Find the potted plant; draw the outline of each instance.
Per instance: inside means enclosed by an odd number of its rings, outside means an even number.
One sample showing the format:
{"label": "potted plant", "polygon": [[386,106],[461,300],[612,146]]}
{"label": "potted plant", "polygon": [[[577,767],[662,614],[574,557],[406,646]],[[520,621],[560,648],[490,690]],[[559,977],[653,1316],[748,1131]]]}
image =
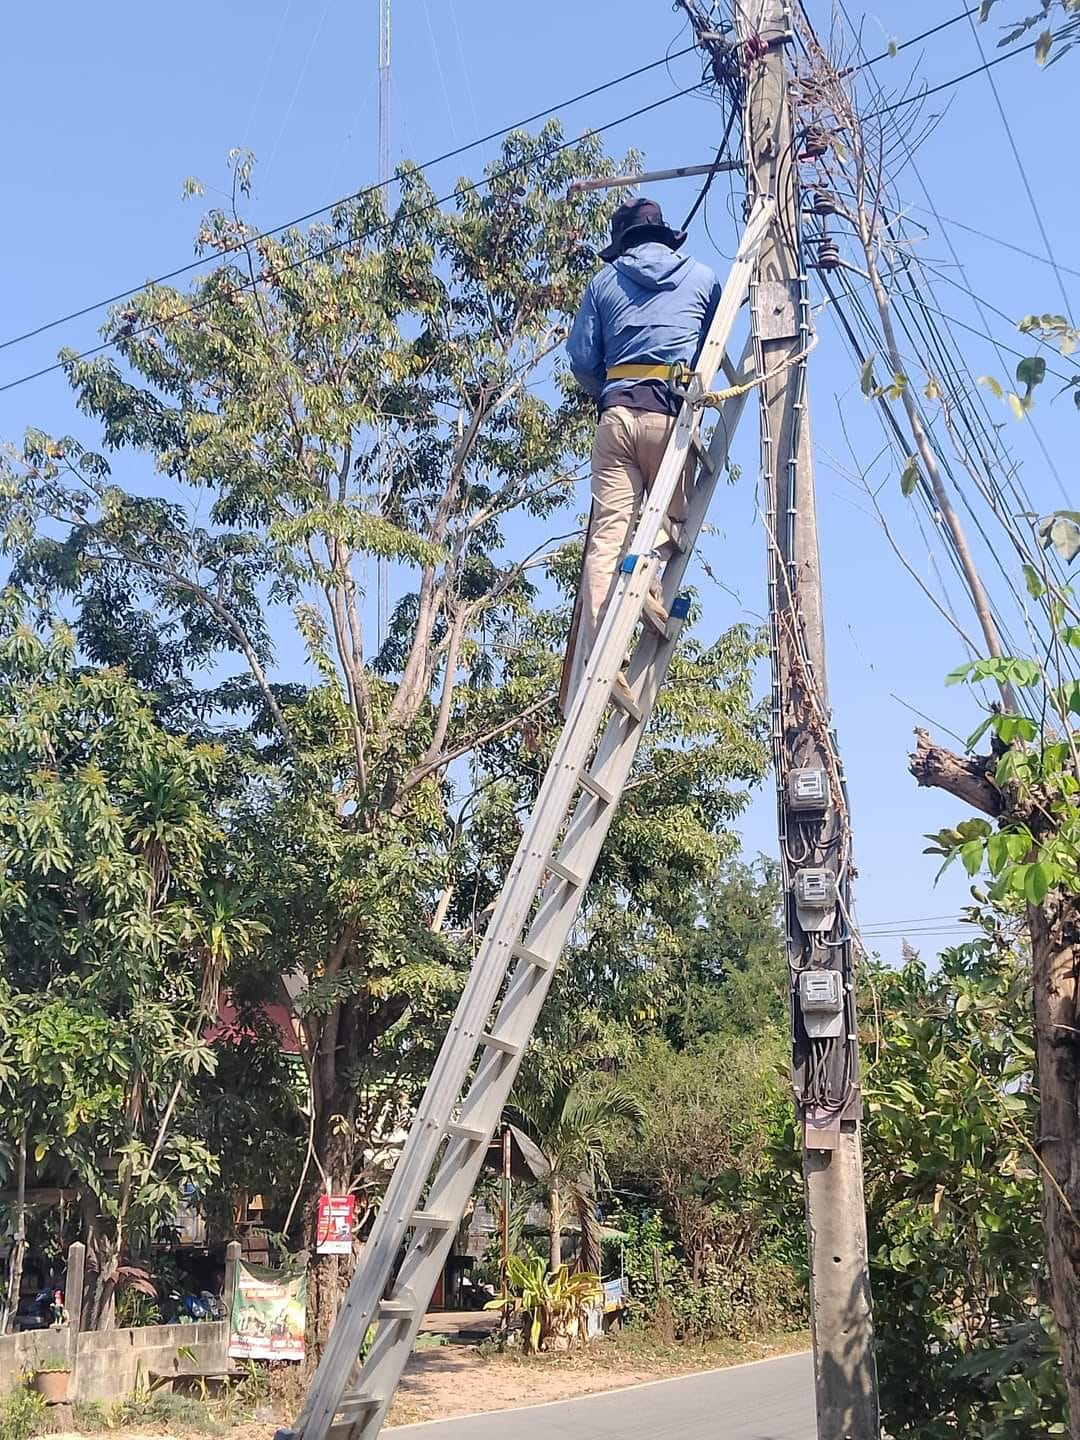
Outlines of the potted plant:
{"label": "potted plant", "polygon": [[50,1404],[67,1402],[71,1371],[69,1359],[66,1355],[54,1352],[36,1362],[31,1386]]}
{"label": "potted plant", "polygon": [[587,1309],[604,1295],[599,1276],[590,1272],[571,1273],[564,1263],[553,1273],[549,1273],[546,1260],[538,1256],[526,1259],[511,1254],[507,1264],[508,1295],[490,1300],[484,1308],[490,1310],[506,1307],[511,1314],[521,1318],[524,1348],[527,1353],[568,1348],[576,1339],[584,1338],[587,1332]]}

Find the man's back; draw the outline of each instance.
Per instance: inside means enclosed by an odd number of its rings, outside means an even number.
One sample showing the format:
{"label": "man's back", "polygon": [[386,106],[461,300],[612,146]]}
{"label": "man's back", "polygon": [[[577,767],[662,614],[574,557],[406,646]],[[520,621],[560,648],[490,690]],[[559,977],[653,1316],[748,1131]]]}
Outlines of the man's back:
{"label": "man's back", "polygon": [[604,408],[619,401],[619,391],[628,392],[636,383],[630,379],[605,382],[608,368],[623,363],[692,364],[721,293],[715,274],[706,266],[660,242],[650,241],[633,247],[597,273],[590,281],[568,342],[568,351],[575,378],[597,400],[603,395]]}

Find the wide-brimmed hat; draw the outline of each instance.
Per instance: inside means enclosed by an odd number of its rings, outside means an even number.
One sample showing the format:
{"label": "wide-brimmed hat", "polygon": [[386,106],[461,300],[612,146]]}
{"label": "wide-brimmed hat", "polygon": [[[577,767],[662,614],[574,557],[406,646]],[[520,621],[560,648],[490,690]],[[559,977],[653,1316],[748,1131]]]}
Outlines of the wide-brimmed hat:
{"label": "wide-brimmed hat", "polygon": [[602,260],[613,261],[634,245],[650,241],[657,241],[677,250],[687,238],[685,231],[677,232],[665,223],[660,206],[650,199],[641,197],[624,202],[614,212],[611,223],[611,241],[600,253]]}

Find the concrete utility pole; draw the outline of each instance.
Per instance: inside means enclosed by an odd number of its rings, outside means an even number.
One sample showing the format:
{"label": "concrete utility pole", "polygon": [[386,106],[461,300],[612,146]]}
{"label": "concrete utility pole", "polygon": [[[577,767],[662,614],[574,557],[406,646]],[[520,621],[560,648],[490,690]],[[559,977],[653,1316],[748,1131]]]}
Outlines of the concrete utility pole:
{"label": "concrete utility pole", "polygon": [[785,892],[787,951],[792,983],[793,1075],[804,1143],[804,1169],[819,1440],[879,1440],[880,1431],[862,1172],[857,1036],[848,896],[851,866],[848,806],[828,708],[820,574],[805,358],[810,339],[809,311],[800,255],[801,194],[795,124],[789,103],[786,46],[790,28],[783,0],[734,4],[746,95],[744,131],[749,203],[761,192],[777,196],[777,219],[762,249],[751,297],[759,373],[771,377],[761,387],[762,465],[770,557],[770,607],[773,631],[773,732]]}

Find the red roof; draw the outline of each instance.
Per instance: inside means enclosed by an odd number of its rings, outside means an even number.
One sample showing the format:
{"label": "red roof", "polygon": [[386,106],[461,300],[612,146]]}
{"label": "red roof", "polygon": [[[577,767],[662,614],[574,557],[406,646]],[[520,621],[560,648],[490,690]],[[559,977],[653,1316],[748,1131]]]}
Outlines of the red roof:
{"label": "red roof", "polygon": [[[257,1037],[253,1028],[240,1022],[238,1009],[224,992],[219,999],[218,1010],[218,1023],[207,1030],[202,1037],[209,1043],[221,1043],[240,1044],[253,1042]],[[300,1047],[297,1039],[294,1020],[284,1005],[273,1002],[264,1002],[260,1008],[278,1033],[282,1052],[291,1055],[300,1055]]]}

